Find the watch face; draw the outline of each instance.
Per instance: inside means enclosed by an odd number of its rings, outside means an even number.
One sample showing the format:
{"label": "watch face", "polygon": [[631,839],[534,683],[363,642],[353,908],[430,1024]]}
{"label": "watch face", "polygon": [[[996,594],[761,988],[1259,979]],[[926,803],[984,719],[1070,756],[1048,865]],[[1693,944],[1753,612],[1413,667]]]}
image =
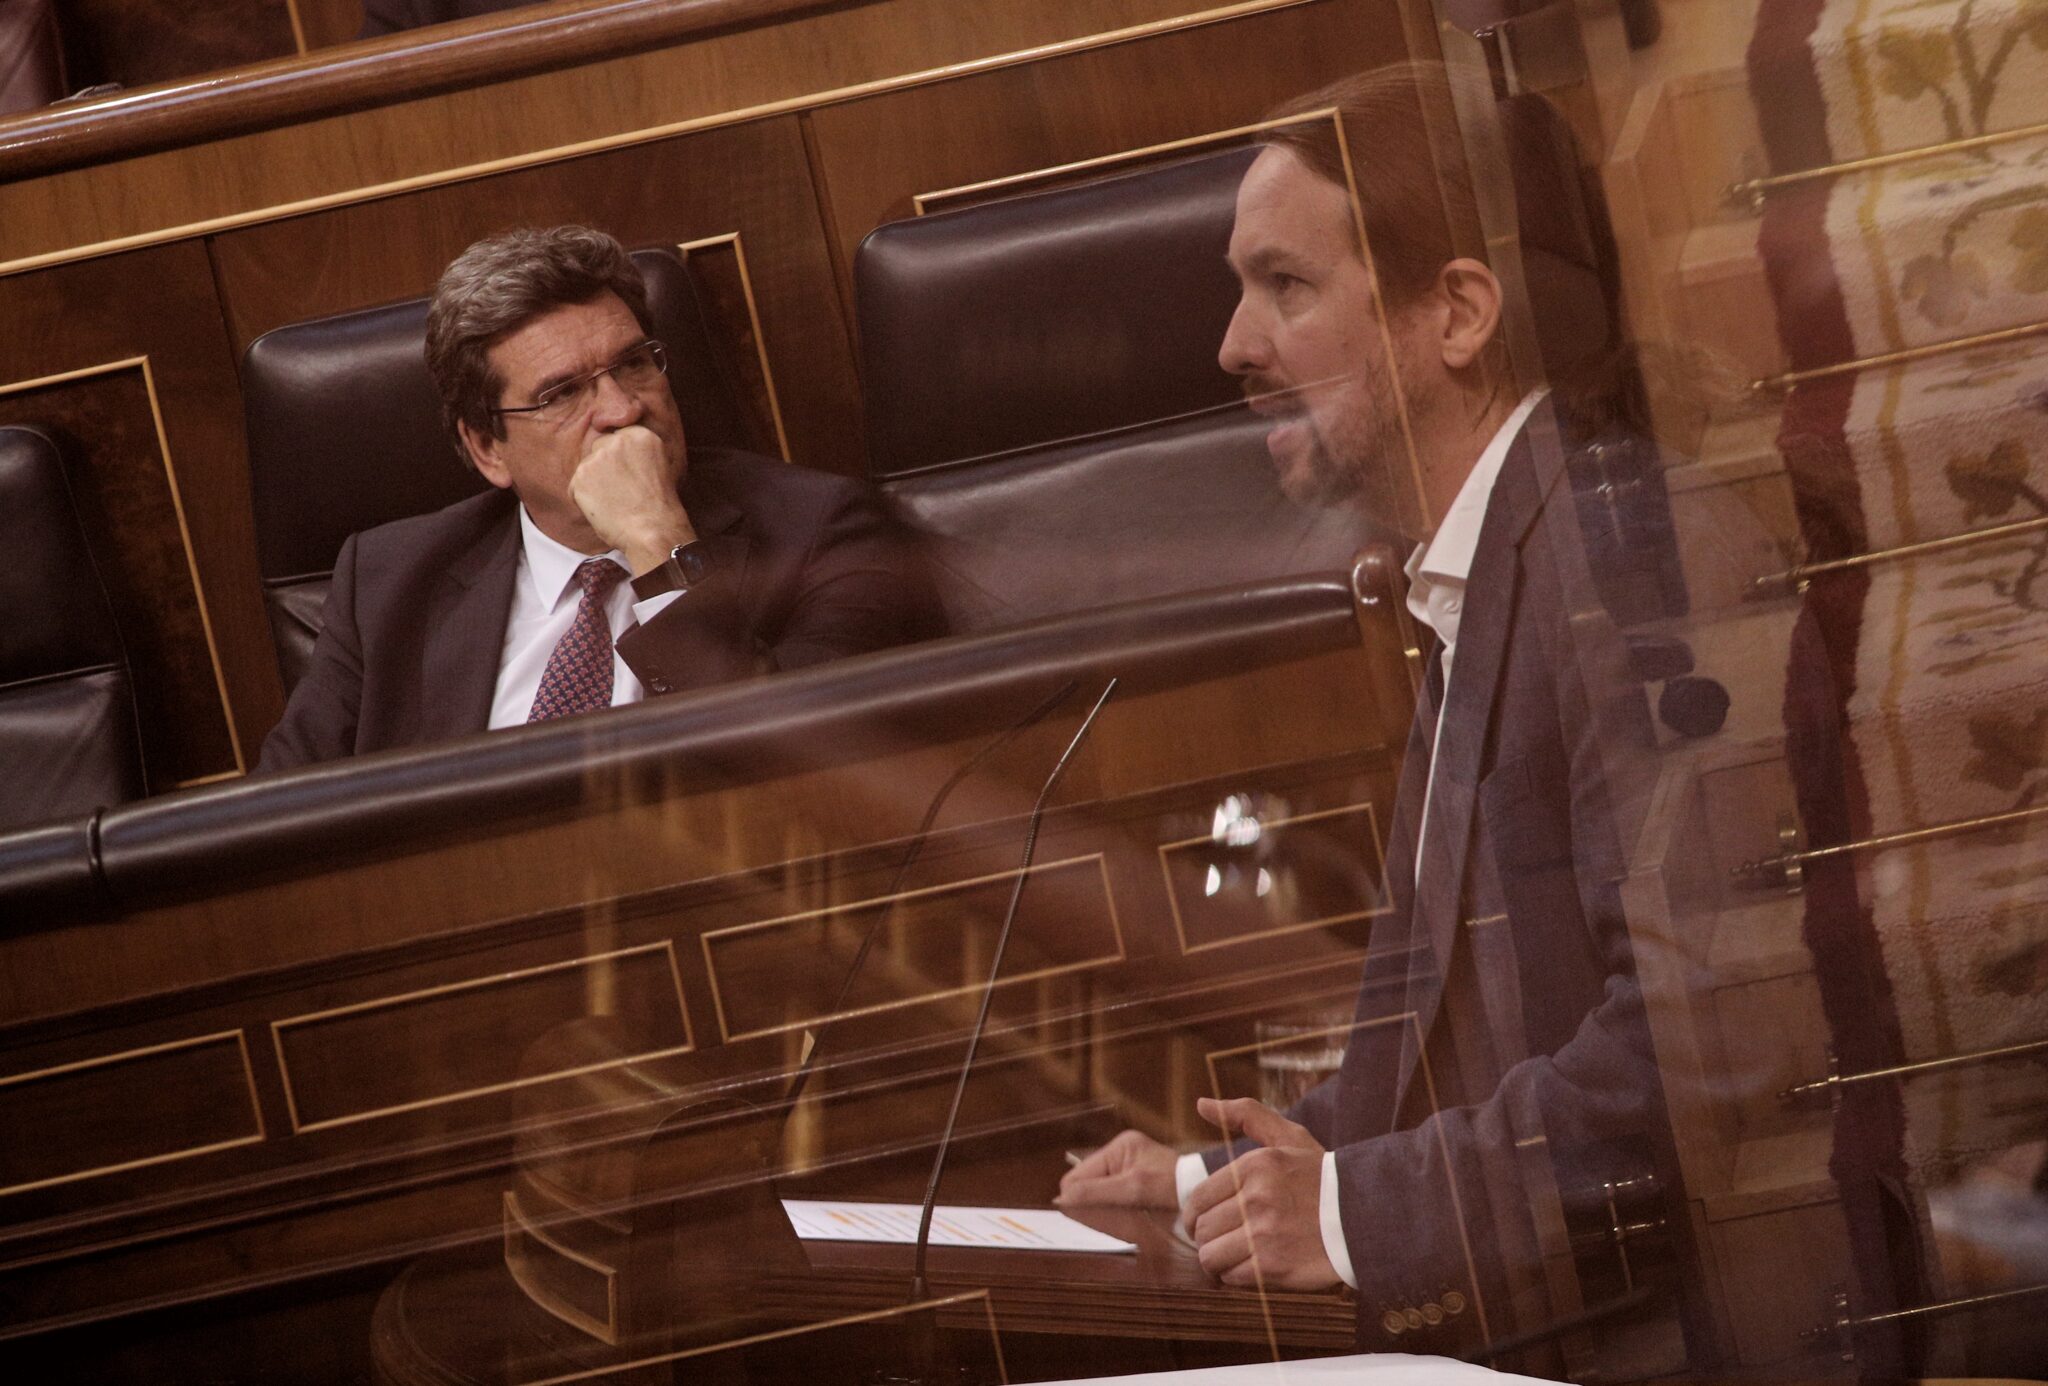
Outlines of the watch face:
{"label": "watch face", "polygon": [[701,553],[693,543],[678,550],[674,554],[686,582],[693,585],[702,581],[707,571],[707,566]]}

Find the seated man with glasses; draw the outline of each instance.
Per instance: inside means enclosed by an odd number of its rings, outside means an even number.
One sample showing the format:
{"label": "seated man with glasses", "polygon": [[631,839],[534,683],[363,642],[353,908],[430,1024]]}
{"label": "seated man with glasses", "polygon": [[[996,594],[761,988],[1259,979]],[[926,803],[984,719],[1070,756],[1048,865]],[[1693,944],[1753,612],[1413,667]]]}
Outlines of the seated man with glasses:
{"label": "seated man with glasses", "polygon": [[641,273],[611,236],[577,226],[505,232],[471,245],[441,276],[429,313],[425,356],[458,452],[496,489],[438,511],[355,534],[339,554],[312,663],[263,749],[258,768],[280,768],[595,710],[937,635],[936,603],[911,550],[864,487],[843,478],[727,449],[687,449],[662,343],[652,339]]}

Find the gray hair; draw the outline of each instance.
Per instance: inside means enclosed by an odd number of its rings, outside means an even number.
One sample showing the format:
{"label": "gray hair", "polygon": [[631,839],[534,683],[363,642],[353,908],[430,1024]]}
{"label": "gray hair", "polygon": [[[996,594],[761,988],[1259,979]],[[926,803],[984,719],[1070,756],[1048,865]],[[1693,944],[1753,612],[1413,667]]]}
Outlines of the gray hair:
{"label": "gray hair", "polygon": [[425,361],[440,397],[444,423],[464,463],[472,463],[458,427],[465,424],[482,436],[504,438],[504,419],[493,412],[505,384],[491,367],[488,352],[497,341],[554,308],[588,303],[609,290],[624,302],[651,337],[652,331],[643,276],[615,237],[588,227],[569,225],[546,229],[516,228],[476,241],[450,264],[438,281],[428,313]]}

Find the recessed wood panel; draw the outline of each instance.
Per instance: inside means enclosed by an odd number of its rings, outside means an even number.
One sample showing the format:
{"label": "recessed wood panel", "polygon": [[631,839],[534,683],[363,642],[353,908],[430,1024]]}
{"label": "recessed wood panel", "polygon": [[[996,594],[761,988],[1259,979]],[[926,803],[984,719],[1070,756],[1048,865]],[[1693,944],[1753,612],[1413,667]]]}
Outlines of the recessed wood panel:
{"label": "recessed wood panel", "polygon": [[[972,994],[983,986],[995,939],[1021,872],[1016,869],[877,898],[708,932],[701,938],[722,1037],[728,1041]],[[1125,945],[1103,858],[1098,854],[1030,867],[1040,886],[1023,891],[1001,985],[1105,967],[1125,959]],[[876,965],[849,976],[848,963],[863,935],[878,928],[887,930]]]}
{"label": "recessed wood panel", "polygon": [[227,1032],[136,1049],[95,1055],[29,1070],[0,1073],[0,1109],[7,1113],[0,1125],[0,1196],[156,1165],[263,1140],[264,1128],[242,1033]]}
{"label": "recessed wood panel", "polygon": [[[0,280],[0,417],[11,423],[55,423],[77,440],[82,461],[77,489],[96,533],[94,551],[115,601],[145,706],[144,742],[154,787],[237,769],[234,740],[223,725],[222,696],[232,709],[234,731],[247,762],[281,708],[280,688],[255,565],[241,405],[205,248],[187,243]],[[149,368],[96,374],[70,385],[8,391],[5,387],[144,359]],[[211,654],[195,603],[201,597],[212,630]],[[147,386],[152,385],[162,428],[160,448]],[[197,593],[183,557],[187,538],[197,575]],[[173,476],[182,509],[182,530],[168,490]],[[217,653],[225,692],[215,685],[212,655]]]}
{"label": "recessed wood panel", "polygon": [[[672,945],[657,943],[486,976],[461,978],[396,995],[373,995],[349,1004],[278,1020],[271,1026],[294,1132],[317,1130],[546,1083],[572,1074],[686,1052],[694,1043]],[[546,1034],[588,1015],[592,986],[609,988],[619,1052],[606,1059],[557,1068],[529,1059]]]}
{"label": "recessed wood panel", "polygon": [[1262,821],[1251,809],[1238,816],[1219,808],[1216,828],[1209,835],[1163,845],[1158,850],[1179,944],[1188,954],[1256,941],[1270,945],[1276,937],[1367,919],[1389,909],[1384,891],[1384,849],[1373,805],[1363,803],[1343,808]]}
{"label": "recessed wood panel", "polygon": [[[679,244],[738,232],[744,244],[751,286],[795,462],[851,475],[865,472],[853,367],[796,119],[792,117],[738,126],[413,193],[224,234],[211,243],[236,354],[271,327],[428,293],[444,266],[474,239],[511,226],[583,222],[608,230],[632,247]],[[755,348],[750,336],[735,335],[728,344],[741,379]],[[746,323],[744,302],[713,302],[719,323]]]}
{"label": "recessed wood panel", "polygon": [[883,221],[909,215],[919,194],[1128,151],[1250,124],[1278,103],[1342,76],[1408,56],[1399,0],[1325,0],[1126,44],[1114,45],[835,105],[814,113],[813,130],[839,248],[849,264],[861,238]]}

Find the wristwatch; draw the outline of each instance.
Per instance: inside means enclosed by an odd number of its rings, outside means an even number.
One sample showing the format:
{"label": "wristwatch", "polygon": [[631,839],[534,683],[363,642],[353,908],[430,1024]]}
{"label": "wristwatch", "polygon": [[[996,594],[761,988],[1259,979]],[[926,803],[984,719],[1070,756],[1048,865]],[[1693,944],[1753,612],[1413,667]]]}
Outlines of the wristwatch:
{"label": "wristwatch", "polygon": [[684,591],[704,581],[710,570],[707,547],[701,540],[674,547],[664,562],[632,580],[631,587],[636,601],[643,601],[671,591]]}

